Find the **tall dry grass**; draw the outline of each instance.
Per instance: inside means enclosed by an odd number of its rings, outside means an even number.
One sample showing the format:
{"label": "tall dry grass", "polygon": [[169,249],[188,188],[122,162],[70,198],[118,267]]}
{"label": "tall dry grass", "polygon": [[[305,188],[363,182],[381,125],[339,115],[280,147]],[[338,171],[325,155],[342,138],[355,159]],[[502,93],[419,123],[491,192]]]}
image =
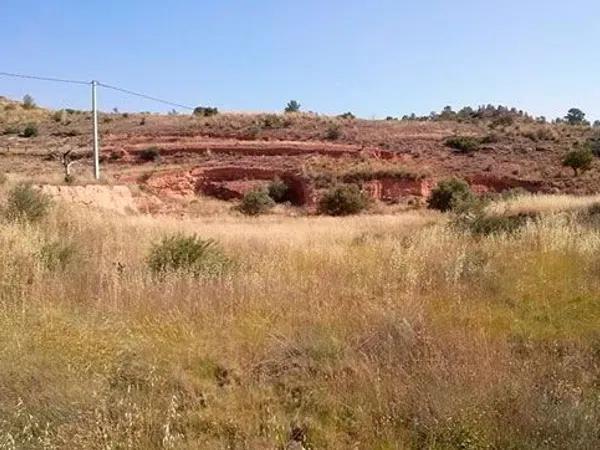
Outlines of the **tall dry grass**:
{"label": "tall dry grass", "polygon": [[[272,217],[250,219],[228,216],[183,221],[169,218],[116,217],[59,207],[40,225],[0,224],[0,448],[251,448],[399,449],[404,448],[598,448],[600,413],[600,282],[600,230],[567,214],[555,214],[530,223],[517,234],[475,237],[452,229],[438,216],[415,212],[394,216],[363,216],[348,218],[306,218]],[[219,240],[222,250],[237,264],[221,278],[193,278],[175,275],[154,279],[145,264],[149,249],[162,236],[179,231]],[[63,266],[49,267],[40,250],[53,241],[74,250]]]}

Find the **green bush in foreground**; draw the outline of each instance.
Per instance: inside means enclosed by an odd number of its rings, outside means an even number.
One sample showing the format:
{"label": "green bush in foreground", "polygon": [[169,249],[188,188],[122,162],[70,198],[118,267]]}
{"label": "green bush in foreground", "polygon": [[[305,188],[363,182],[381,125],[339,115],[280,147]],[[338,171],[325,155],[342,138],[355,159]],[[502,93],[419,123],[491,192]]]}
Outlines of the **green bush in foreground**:
{"label": "green bush in foreground", "polygon": [[364,210],[368,205],[368,198],[360,189],[356,184],[344,184],[333,187],[325,193],[319,204],[319,212],[334,216],[341,216],[355,214]]}
{"label": "green bush in foreground", "polygon": [[445,212],[462,208],[466,205],[475,201],[475,196],[471,191],[468,184],[464,181],[459,179],[454,178],[447,180],[441,181],[432,191],[427,201],[428,208]]}
{"label": "green bush in foreground", "polygon": [[51,199],[45,194],[35,189],[29,184],[19,184],[9,191],[5,214],[9,220],[24,220],[32,222],[38,221],[45,217],[51,205]]}
{"label": "green bush in foreground", "polygon": [[203,240],[195,235],[187,236],[180,234],[175,235],[164,237],[160,242],[152,247],[148,260],[148,265],[151,271],[156,275],[168,273],[179,273],[190,274],[194,276],[215,276],[223,274],[231,265],[231,261],[222,252],[214,239]]}
{"label": "green bush in foreground", "polygon": [[265,190],[253,190],[244,195],[238,208],[239,211],[246,215],[255,216],[268,212],[275,204],[274,200],[269,195]]}

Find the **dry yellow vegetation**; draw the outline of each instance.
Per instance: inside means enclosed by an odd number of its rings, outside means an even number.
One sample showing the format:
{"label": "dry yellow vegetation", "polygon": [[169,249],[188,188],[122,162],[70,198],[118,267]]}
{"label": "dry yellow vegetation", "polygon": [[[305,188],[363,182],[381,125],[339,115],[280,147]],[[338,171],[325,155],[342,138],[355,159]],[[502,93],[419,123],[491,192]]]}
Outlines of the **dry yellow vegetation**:
{"label": "dry yellow vegetation", "polygon": [[[113,215],[55,205],[49,216],[39,224],[0,222],[0,448],[262,449],[543,448],[598,448],[600,415],[600,229],[582,213],[555,211],[529,223],[515,233],[482,237],[455,230],[442,215],[424,212],[339,218],[270,216],[253,219],[224,214],[200,219]],[[149,249],[164,236],[179,232],[217,240],[223,253],[235,263],[228,272],[215,278],[173,273],[158,278],[147,269]]]}

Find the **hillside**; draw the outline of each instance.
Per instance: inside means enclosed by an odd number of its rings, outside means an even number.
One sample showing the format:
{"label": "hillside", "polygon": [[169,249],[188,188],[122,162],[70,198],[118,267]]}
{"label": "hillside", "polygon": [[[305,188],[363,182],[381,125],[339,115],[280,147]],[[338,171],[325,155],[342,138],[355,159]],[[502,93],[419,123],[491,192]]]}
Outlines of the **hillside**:
{"label": "hillside", "polygon": [[[594,162],[591,170],[575,177],[572,170],[561,165],[566,152],[590,141],[596,134],[595,129],[588,126],[540,123],[523,114],[492,110],[493,114],[486,117],[447,118],[442,114],[434,120],[368,120],[338,117],[328,117],[305,113],[281,114],[220,114],[213,116],[102,113],[100,119],[103,171],[109,181],[137,185],[161,198],[190,198],[201,193],[230,200],[277,177],[284,179],[292,186],[292,203],[310,208],[318,198],[320,189],[340,181],[358,182],[373,197],[386,203],[419,202],[440,179],[456,176],[465,179],[479,192],[496,192],[519,187],[533,192],[589,194],[600,190],[600,178],[596,176],[598,163]],[[91,162],[91,118],[89,112],[71,111],[47,111],[40,108],[26,109],[19,103],[3,99],[0,103],[0,170],[44,182],[60,183],[62,178],[61,154],[72,149],[72,158],[80,160],[73,170],[77,182],[88,182]],[[453,137],[474,141],[473,149],[461,151],[448,145],[448,139]],[[26,138],[19,135],[29,123],[35,124],[39,134]]]}

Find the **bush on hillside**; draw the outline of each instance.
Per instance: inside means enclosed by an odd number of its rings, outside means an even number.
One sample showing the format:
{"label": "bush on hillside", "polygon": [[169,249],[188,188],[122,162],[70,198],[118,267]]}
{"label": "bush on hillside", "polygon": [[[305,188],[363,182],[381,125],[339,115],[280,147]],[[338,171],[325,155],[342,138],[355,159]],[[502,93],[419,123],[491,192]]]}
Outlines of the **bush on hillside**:
{"label": "bush on hillside", "polygon": [[295,100],[290,100],[292,101],[288,102],[284,110],[285,113],[294,113],[299,112],[301,107],[300,103]]}
{"label": "bush on hillside", "polygon": [[218,108],[214,107],[209,107],[199,106],[193,109],[193,115],[201,117],[210,117],[218,114],[219,113]]}
{"label": "bush on hillside", "polygon": [[160,156],[160,150],[156,147],[151,147],[141,151],[139,154],[139,159],[145,162],[150,162],[158,160]]}
{"label": "bush on hillside", "polygon": [[447,180],[441,181],[432,191],[427,201],[428,207],[430,209],[434,209],[443,212],[464,208],[465,205],[473,202],[475,198],[474,194],[472,193],[468,184],[464,181],[459,179],[454,178]]}
{"label": "bush on hillside", "polygon": [[249,192],[244,195],[238,208],[239,211],[246,215],[255,216],[263,214],[269,211],[275,204],[274,200],[269,195],[266,191],[258,189]]}
{"label": "bush on hillside", "polygon": [[580,172],[584,172],[590,169],[593,159],[593,153],[589,148],[585,147],[584,148],[576,149],[569,152],[565,156],[562,162],[563,166],[572,168],[575,176],[578,176]]}
{"label": "bush on hillside", "polygon": [[480,140],[474,137],[464,136],[454,136],[449,138],[445,140],[445,145],[455,150],[460,153],[470,153],[475,151],[479,149],[480,144]]}
{"label": "bush on hillside", "polygon": [[210,239],[202,239],[195,235],[187,236],[179,234],[162,238],[159,243],[152,246],[147,262],[150,269],[155,275],[161,275],[169,273],[189,274],[195,276],[216,276],[224,274],[231,267],[231,260],[224,255],[214,240]]}
{"label": "bush on hillside", "polygon": [[344,216],[359,213],[368,207],[368,198],[360,189],[356,184],[343,184],[334,187],[327,191],[321,199],[319,203],[319,212],[334,216]]}
{"label": "bush on hillside", "polygon": [[23,220],[31,222],[35,222],[40,220],[46,216],[51,205],[51,199],[40,191],[35,189],[29,184],[20,184],[9,190],[5,214],[9,220]]}
{"label": "bush on hillside", "polygon": [[342,134],[341,129],[341,127],[337,124],[331,124],[328,128],[326,132],[325,138],[328,140],[336,140],[340,138]]}
{"label": "bush on hillside", "polygon": [[338,118],[347,120],[351,120],[355,119],[355,115],[354,114],[350,112],[348,112],[338,115]]}
{"label": "bush on hillside", "polygon": [[20,136],[26,138],[34,137],[38,136],[38,129],[36,125],[34,124],[28,124],[23,131]]}
{"label": "bush on hillside", "polygon": [[278,177],[276,177],[269,185],[267,189],[268,190],[268,194],[271,199],[277,203],[281,203],[287,201],[289,192],[289,187],[283,180]]}

